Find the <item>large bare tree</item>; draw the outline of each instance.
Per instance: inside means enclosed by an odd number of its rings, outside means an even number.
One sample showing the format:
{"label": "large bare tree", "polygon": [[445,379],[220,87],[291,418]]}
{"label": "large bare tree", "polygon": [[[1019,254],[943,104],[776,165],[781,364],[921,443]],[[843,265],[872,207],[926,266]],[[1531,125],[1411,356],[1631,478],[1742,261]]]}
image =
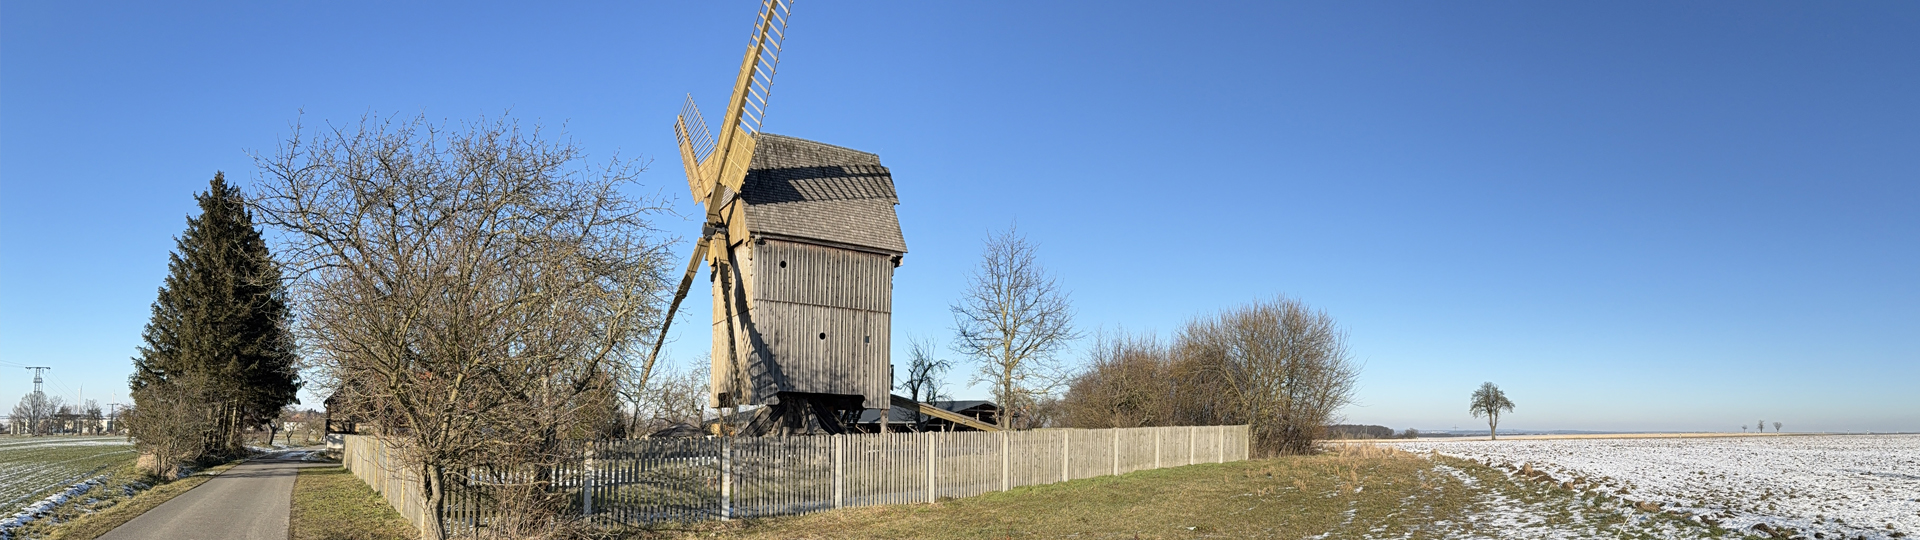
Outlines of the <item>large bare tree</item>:
{"label": "large bare tree", "polygon": [[[659,324],[664,246],[646,220],[656,208],[622,193],[643,168],[617,158],[604,167],[586,166],[577,146],[547,140],[509,120],[484,120],[452,126],[412,120],[362,118],[356,125],[309,131],[298,126],[272,156],[254,156],[264,176],[253,203],[263,221],[281,232],[281,255],[292,278],[302,344],[315,362],[320,381],[403,446],[402,456],[420,471],[429,516],[419,524],[422,538],[444,538],[448,532],[441,518],[448,483],[473,467],[540,469],[563,459],[559,442],[617,425],[618,385],[631,371],[631,361]],[[531,528],[553,527],[562,501],[538,498],[549,476],[536,474],[525,496],[499,499],[536,502],[507,514]],[[491,534],[514,534],[515,523],[495,523]]]}
{"label": "large bare tree", "polygon": [[12,409],[11,418],[14,422],[23,422],[27,433],[35,435],[45,434],[50,426],[47,425],[57,411],[65,405],[64,400],[56,396],[48,396],[41,392],[34,392],[25,395]]}
{"label": "large bare tree", "polygon": [[1012,427],[1012,419],[1034,404],[1038,398],[1062,386],[1067,378],[1055,355],[1079,336],[1073,328],[1070,298],[1036,261],[1035,246],[1013,228],[989,237],[980,264],[970,276],[965,297],[950,307],[956,322],[955,349],[979,362],[974,382],[990,382],[994,398],[1007,413],[999,416],[1001,427]]}
{"label": "large bare tree", "polygon": [[1497,439],[1497,426],[1500,415],[1504,412],[1513,411],[1514,405],[1497,385],[1491,382],[1485,382],[1471,396],[1470,412],[1476,418],[1484,416],[1488,419],[1490,430],[1490,439]]}

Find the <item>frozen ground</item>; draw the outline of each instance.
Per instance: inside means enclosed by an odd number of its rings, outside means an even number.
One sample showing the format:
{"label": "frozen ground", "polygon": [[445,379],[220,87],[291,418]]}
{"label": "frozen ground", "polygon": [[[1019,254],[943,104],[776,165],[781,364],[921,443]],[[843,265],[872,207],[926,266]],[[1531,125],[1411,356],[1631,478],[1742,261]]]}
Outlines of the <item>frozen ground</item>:
{"label": "frozen ground", "polygon": [[94,476],[107,468],[134,460],[136,456],[132,446],[122,437],[85,437],[50,436],[46,437],[0,437],[0,517],[11,515],[55,491]]}
{"label": "frozen ground", "polygon": [[1789,528],[1808,538],[1900,538],[1920,535],[1920,435],[1838,435],[1833,436],[1465,441],[1418,441],[1392,444],[1407,451],[1437,453],[1514,469],[1532,469],[1572,486],[1663,507],[1663,511],[1691,515],[1729,530],[1752,534]]}

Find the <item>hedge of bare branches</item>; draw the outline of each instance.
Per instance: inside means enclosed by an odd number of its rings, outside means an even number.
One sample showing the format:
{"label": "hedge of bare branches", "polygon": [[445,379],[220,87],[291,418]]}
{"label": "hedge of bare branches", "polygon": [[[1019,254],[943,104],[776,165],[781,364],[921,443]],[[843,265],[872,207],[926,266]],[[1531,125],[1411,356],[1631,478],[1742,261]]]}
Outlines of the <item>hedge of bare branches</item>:
{"label": "hedge of bare branches", "polygon": [[1140,335],[1102,336],[1094,346],[1087,369],[1072,381],[1063,403],[1069,425],[1086,428],[1197,425],[1251,424],[1255,454],[1308,453],[1340,408],[1350,401],[1358,371],[1346,347],[1346,335],[1330,316],[1287,297],[1254,303],[1190,321],[1171,341]]}

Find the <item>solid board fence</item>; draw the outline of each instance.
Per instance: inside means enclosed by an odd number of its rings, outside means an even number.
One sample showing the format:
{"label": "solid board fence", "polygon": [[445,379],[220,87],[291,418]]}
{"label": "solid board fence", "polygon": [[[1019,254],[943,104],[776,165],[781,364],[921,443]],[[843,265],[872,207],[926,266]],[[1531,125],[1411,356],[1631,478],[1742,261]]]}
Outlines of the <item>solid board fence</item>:
{"label": "solid board fence", "polygon": [[[1246,460],[1250,449],[1247,425],[1098,429],[1056,429],[1003,432],[940,432],[779,437],[629,439],[579,442],[567,450],[572,459],[549,470],[472,470],[448,482],[444,514],[449,527],[457,531],[489,526],[493,519],[489,493],[496,486],[523,485],[536,473],[576,501],[571,509],[593,521],[611,525],[799,514],[841,507],[931,502],[944,497],[968,497],[993,491],[1158,468]],[[343,463],[408,519],[417,524],[427,511],[418,471],[402,466],[396,448],[378,437],[350,435],[345,440]]]}

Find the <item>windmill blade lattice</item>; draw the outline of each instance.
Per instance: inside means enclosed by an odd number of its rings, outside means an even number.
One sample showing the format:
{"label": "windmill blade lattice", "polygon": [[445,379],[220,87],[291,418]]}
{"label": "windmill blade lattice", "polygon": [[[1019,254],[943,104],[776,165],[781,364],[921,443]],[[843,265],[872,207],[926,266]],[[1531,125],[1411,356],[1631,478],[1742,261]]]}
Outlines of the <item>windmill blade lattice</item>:
{"label": "windmill blade lattice", "polygon": [[704,162],[714,151],[718,142],[709,129],[692,96],[688,94],[683,104],[679,117],[684,126],[684,130],[676,130],[676,134],[681,143],[688,145],[692,148],[696,162]]}
{"label": "windmill blade lattice", "polygon": [[757,50],[759,57],[754,65],[744,109],[740,121],[740,127],[750,133],[759,134],[764,116],[772,82],[779,62],[781,49],[791,9],[791,0],[765,0],[754,35],[750,37],[750,46],[760,44]]}

